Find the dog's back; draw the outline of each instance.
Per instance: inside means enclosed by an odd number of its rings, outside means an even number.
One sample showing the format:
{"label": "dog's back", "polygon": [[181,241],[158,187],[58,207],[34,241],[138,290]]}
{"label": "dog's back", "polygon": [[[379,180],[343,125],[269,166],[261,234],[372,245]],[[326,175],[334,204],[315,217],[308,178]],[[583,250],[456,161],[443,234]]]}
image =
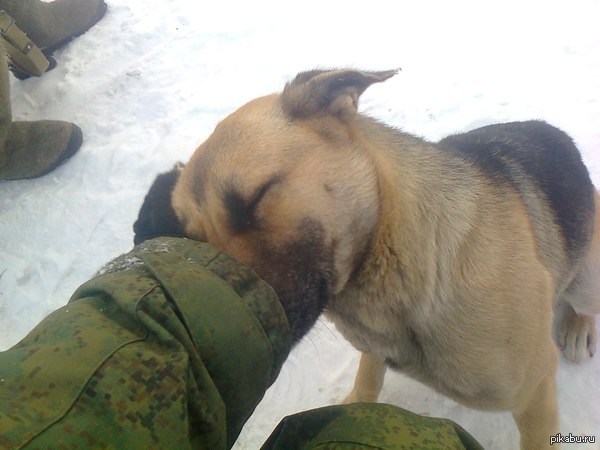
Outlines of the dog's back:
{"label": "dog's back", "polygon": [[542,121],[529,121],[490,125],[466,133],[450,136],[440,141],[439,145],[459,155],[478,167],[498,185],[509,185],[518,193],[530,216],[540,259],[553,274],[558,294],[565,289],[588,250],[593,230],[594,210],[594,188],[580,154],[572,140],[566,133]]}

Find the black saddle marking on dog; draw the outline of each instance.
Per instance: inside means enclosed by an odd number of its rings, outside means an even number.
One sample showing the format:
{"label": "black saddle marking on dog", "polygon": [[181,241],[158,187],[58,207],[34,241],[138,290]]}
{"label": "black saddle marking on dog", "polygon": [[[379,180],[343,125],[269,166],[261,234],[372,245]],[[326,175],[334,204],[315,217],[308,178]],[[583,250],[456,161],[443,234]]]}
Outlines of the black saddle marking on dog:
{"label": "black saddle marking on dog", "polygon": [[242,233],[258,227],[258,223],[256,217],[256,208],[269,190],[276,184],[282,181],[283,176],[278,173],[259,186],[249,198],[245,198],[238,189],[232,186],[225,190],[223,197],[223,201],[227,214],[229,226],[233,233]]}
{"label": "black saddle marking on dog", "polygon": [[572,139],[565,132],[542,121],[526,121],[486,126],[466,133],[447,137],[440,141],[439,145],[461,155],[481,168],[484,173],[499,182],[509,182],[519,193],[523,192],[522,181],[518,178],[524,174],[529,177],[545,196],[565,239],[567,255],[572,259],[577,259],[587,247],[592,231],[594,208],[594,188],[588,172]]}

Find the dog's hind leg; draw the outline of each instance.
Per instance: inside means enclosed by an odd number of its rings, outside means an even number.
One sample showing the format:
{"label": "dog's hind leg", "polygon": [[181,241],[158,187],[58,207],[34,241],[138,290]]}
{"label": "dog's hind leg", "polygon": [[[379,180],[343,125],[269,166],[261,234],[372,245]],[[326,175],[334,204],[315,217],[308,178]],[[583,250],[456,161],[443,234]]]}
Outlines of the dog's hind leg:
{"label": "dog's hind leg", "polygon": [[557,341],[567,359],[573,362],[581,362],[594,354],[596,349],[596,325],[594,315],[600,313],[600,197],[596,191],[595,196],[595,213],[594,230],[590,248],[580,270],[563,295],[557,311],[558,318]]}
{"label": "dog's hind leg", "polygon": [[558,412],[556,386],[556,381],[557,353],[555,348],[551,349],[554,355],[545,377],[533,391],[524,394],[520,407],[512,413],[520,433],[521,442],[520,446],[521,450],[535,450],[557,448],[556,445],[551,446],[549,437],[558,434]]}
{"label": "dog's hind leg", "polygon": [[362,353],[357,374],[355,380],[354,386],[349,395],[345,398],[343,403],[366,402],[376,402],[382,388],[386,367],[384,361],[378,357],[370,353]]}

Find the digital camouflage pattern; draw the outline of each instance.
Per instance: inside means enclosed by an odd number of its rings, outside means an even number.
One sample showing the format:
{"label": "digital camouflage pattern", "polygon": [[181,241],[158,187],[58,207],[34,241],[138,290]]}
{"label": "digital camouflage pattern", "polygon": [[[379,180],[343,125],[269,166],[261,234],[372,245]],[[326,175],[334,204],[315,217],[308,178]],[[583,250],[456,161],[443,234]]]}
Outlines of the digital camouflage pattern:
{"label": "digital camouflage pattern", "polygon": [[173,449],[198,448],[218,449],[230,447],[250,414],[278,373],[291,345],[286,318],[274,292],[249,269],[209,245],[181,239],[160,238],[143,244],[111,264],[103,274],[82,286],[67,305],[50,315],[16,346],[0,355],[0,448],[78,449],[91,448],[136,449],[166,448]]}
{"label": "digital camouflage pattern", "polygon": [[286,417],[279,425],[261,450],[306,450],[310,449],[331,450],[370,449],[405,450],[483,450],[482,446],[463,429],[452,421],[421,416],[391,405],[367,403],[348,404],[322,408]]}
{"label": "digital camouflage pattern", "polygon": [[[48,316],[16,346],[0,354],[0,449],[204,449],[217,450],[231,447],[248,417],[276,377],[292,345],[284,311],[272,289],[245,266],[207,244],[178,238],[160,238],[145,242],[112,262],[96,277],[81,287],[67,305]],[[264,448],[280,449],[305,448],[377,448],[478,449],[476,443],[454,423],[417,416],[389,405],[344,405],[312,411],[285,419]]]}

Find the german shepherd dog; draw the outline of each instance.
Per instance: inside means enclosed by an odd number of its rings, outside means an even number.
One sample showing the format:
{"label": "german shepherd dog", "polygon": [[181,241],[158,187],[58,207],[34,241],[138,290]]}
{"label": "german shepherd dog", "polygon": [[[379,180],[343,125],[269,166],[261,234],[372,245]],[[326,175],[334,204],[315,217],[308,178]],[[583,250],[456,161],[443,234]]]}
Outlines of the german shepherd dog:
{"label": "german shepherd dog", "polygon": [[[345,401],[377,401],[386,366],[402,371],[461,403],[478,409],[511,411],[519,429],[523,450],[549,448],[549,437],[559,432],[555,376],[559,352],[552,338],[554,311],[563,311],[557,319],[557,342],[568,360],[578,362],[594,354],[596,343],[594,314],[600,312],[600,231],[595,225],[600,219],[599,198],[573,141],[561,130],[539,121],[491,125],[432,143],[389,127],[357,112],[358,98],[369,85],[391,78],[396,71],[316,70],[298,74],[281,92],[253,100],[223,120],[182,170],[174,170],[142,208],[136,231],[144,235],[171,234],[207,241],[251,267],[278,292],[295,338],[300,340],[324,310],[339,330],[362,354],[354,387]],[[145,220],[157,208],[163,208],[156,221]],[[165,226],[150,233],[139,228]]]}

